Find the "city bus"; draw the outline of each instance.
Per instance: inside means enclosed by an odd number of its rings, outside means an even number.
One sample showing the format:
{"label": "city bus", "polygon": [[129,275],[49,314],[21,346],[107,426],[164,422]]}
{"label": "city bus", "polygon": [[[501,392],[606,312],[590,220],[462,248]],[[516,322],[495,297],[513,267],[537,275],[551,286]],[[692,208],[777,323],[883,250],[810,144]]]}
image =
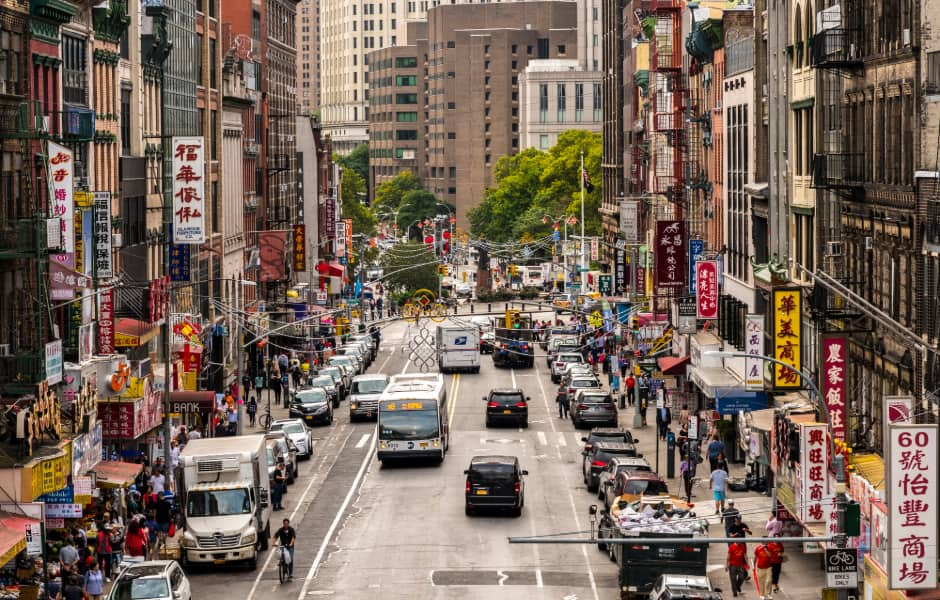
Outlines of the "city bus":
{"label": "city bus", "polygon": [[449,445],[447,406],[447,397],[443,375],[439,374],[405,374],[392,376],[378,403],[378,422],[377,457],[380,461],[431,458],[442,463]]}

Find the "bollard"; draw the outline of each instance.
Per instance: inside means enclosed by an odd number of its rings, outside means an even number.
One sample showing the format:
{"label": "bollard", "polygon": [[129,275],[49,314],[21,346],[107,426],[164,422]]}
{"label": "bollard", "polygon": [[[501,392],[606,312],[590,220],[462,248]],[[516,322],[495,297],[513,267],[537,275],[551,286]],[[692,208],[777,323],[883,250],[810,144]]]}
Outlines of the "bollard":
{"label": "bollard", "polygon": [[470,313],[473,314],[474,312],[474,304],[472,301],[470,304]]}
{"label": "bollard", "polygon": [[490,313],[492,312],[492,303],[488,303],[487,306],[487,312]]}
{"label": "bollard", "polygon": [[505,303],[504,306],[504,310],[508,310],[510,308],[510,304],[509,303]]}

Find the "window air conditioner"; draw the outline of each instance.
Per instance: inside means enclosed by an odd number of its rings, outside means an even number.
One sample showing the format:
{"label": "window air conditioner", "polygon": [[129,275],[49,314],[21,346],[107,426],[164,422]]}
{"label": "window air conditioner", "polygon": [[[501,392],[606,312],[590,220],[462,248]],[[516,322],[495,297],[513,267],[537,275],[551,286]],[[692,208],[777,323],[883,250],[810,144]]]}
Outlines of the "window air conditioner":
{"label": "window air conditioner", "polygon": [[832,257],[839,257],[843,255],[843,242],[839,241],[826,241],[826,255]]}
{"label": "window air conditioner", "polygon": [[865,250],[872,250],[873,248],[873,238],[870,236],[865,236],[863,239],[863,246]]}

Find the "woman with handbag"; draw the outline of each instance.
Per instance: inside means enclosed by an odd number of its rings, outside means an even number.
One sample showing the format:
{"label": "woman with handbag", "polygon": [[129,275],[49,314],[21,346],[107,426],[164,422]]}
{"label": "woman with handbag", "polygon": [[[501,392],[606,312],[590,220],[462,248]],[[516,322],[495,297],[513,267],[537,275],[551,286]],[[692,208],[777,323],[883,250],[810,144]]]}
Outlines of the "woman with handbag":
{"label": "woman with handbag", "polygon": [[99,563],[96,561],[91,564],[91,569],[85,574],[84,579],[83,591],[85,596],[88,600],[101,600],[103,595],[105,575],[99,568]]}

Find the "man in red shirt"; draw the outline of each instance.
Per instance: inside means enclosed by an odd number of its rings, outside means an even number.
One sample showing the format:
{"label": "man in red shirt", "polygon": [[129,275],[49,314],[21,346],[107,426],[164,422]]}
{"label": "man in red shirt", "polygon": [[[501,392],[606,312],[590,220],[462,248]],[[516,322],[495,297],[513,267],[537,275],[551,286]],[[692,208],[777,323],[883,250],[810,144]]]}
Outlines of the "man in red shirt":
{"label": "man in red shirt", "polygon": [[765,544],[761,544],[756,548],[754,557],[755,561],[758,586],[761,600],[768,600],[773,598],[772,579],[773,551]]}
{"label": "man in red shirt", "polygon": [[726,564],[726,570],[728,570],[730,579],[733,596],[737,597],[742,591],[741,587],[747,576],[747,554],[746,545],[741,542],[734,542],[729,545]]}

